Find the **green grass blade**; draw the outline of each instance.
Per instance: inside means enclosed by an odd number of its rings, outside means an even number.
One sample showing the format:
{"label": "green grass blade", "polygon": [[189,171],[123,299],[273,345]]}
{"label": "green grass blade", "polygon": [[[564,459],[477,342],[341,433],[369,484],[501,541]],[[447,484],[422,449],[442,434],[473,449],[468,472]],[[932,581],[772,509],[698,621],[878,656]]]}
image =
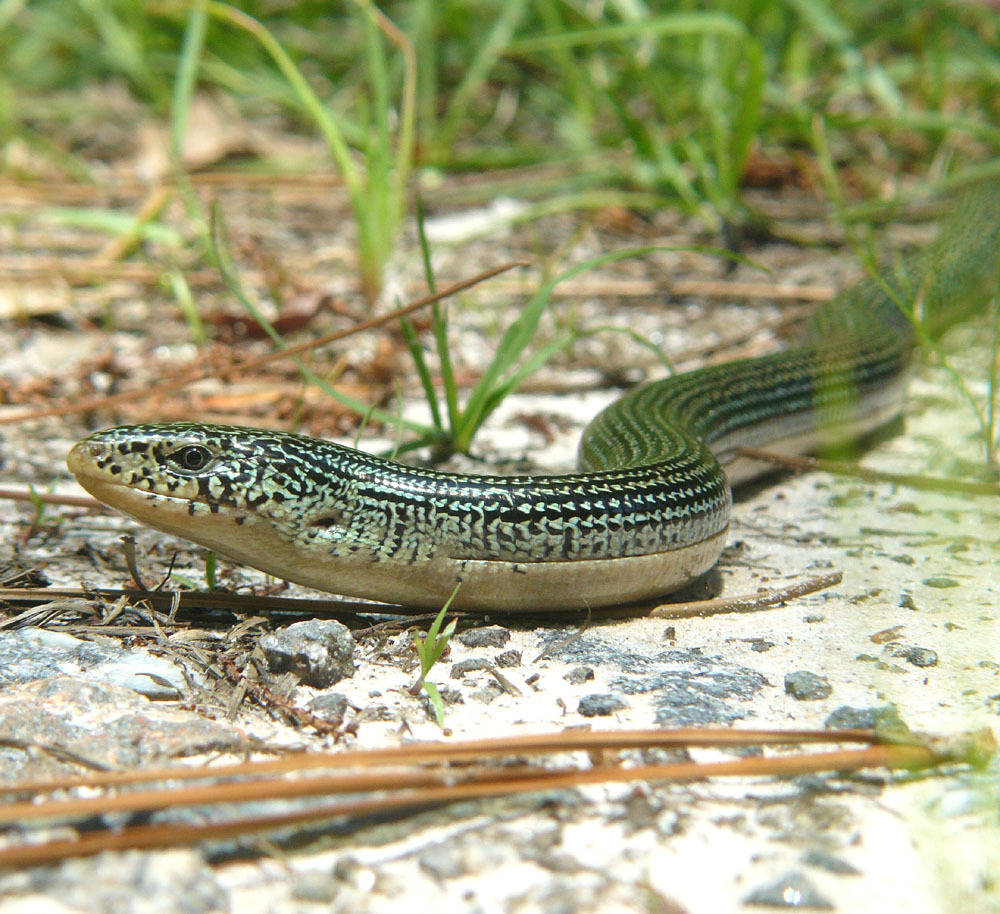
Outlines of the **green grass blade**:
{"label": "green grass blade", "polygon": [[[438,357],[450,431],[453,436],[458,425],[460,417],[457,386],[454,374],[447,334],[448,324],[448,308],[446,304],[435,301],[432,305],[432,330]],[[429,243],[426,235],[423,202],[419,193],[416,198],[416,215],[418,236],[426,280],[430,294],[436,294],[436,281],[432,266]]]}
{"label": "green grass blade", "polygon": [[[225,240],[225,232],[219,208],[213,207],[211,219],[211,236],[214,254],[221,274],[227,286],[280,350],[288,346],[282,337],[243,288]],[[406,419],[365,403],[338,390],[310,370],[299,358],[291,357],[302,377],[357,414],[396,428],[402,428],[433,440],[438,437],[435,429]]]}
{"label": "green grass blade", "polygon": [[436,393],[434,389],[433,380],[427,365],[417,333],[409,317],[404,316],[400,320],[400,327],[404,342],[414,363],[432,418],[433,427],[444,434],[445,430],[441,420],[441,415]]}
{"label": "green grass blade", "polygon": [[302,107],[321,131],[349,191],[356,212],[364,210],[364,186],[342,132],[333,116],[314,93],[289,55],[266,27],[255,18],[228,4],[213,0],[204,0],[206,11],[214,17],[234,25],[252,35],[272,59],[293,89]]}
{"label": "green grass blade", "polygon": [[741,39],[747,35],[746,27],[737,19],[725,13],[703,12],[666,14],[660,16],[646,17],[627,22],[589,28],[511,42],[506,51],[508,56],[516,56],[571,47],[583,47],[620,41],[631,38],[666,37],[679,37],[713,33]]}
{"label": "green grass blade", "polygon": [[178,61],[177,75],[174,84],[171,103],[170,130],[171,151],[176,169],[181,169],[183,161],[183,147],[191,101],[196,85],[199,64],[203,48],[207,21],[204,0],[196,0],[188,14],[187,21]]}
{"label": "green grass blade", "polygon": [[502,10],[472,59],[465,67],[465,74],[449,101],[438,136],[438,144],[445,147],[452,145],[466,116],[470,102],[481,87],[500,56],[509,51],[513,34],[525,15],[527,0],[508,0],[502,6]]}
{"label": "green grass blade", "polygon": [[173,294],[191,333],[193,341],[198,345],[202,345],[207,342],[208,336],[200,316],[189,285],[183,273],[175,269],[167,274]]}

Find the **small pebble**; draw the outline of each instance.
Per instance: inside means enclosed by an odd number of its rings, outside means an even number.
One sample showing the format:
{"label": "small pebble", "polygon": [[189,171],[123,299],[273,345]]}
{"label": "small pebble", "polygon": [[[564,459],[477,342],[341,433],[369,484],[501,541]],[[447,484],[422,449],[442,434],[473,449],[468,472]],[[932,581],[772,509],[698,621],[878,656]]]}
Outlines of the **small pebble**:
{"label": "small pebble", "polygon": [[593,668],[585,666],[577,666],[567,672],[563,675],[564,680],[574,685],[579,685],[585,682],[593,680],[595,676]]}
{"label": "small pebble", "polygon": [[473,648],[478,647],[491,647],[502,648],[510,641],[510,631],[500,626],[486,626],[470,629],[455,636],[457,641],[467,647]]}
{"label": "small pebble", "polygon": [[790,872],[775,882],[753,890],[744,899],[742,903],[775,907],[820,910],[832,910],[835,906],[817,891],[811,882],[802,873]]}
{"label": "small pebble", "polygon": [[932,667],[938,665],[938,654],[933,650],[913,645],[908,645],[897,642],[889,642],[883,646],[883,653],[888,656],[903,659],[913,665],[921,668]]}
{"label": "small pebble", "polygon": [[522,655],[520,651],[515,649],[511,649],[496,655],[494,659],[495,666],[503,668],[512,667],[516,667],[521,665]]}
{"label": "small pebble", "polygon": [[347,696],[341,693],[329,691],[319,694],[310,701],[307,707],[310,712],[325,722],[334,726],[339,726],[343,721],[349,704]]}
{"label": "small pebble", "polygon": [[292,895],[295,899],[316,904],[328,904],[334,900],[340,889],[340,884],[332,874],[318,871],[307,871],[294,874]]}
{"label": "small pebble", "polygon": [[450,675],[452,679],[462,679],[467,673],[480,670],[489,669],[491,666],[491,662],[484,658],[470,658],[453,664]]}
{"label": "small pebble", "polygon": [[417,858],[418,865],[427,873],[439,880],[453,879],[463,875],[468,871],[461,849],[444,844],[432,845]]}
{"label": "small pebble", "polygon": [[354,639],[349,629],[337,620],[314,619],[295,623],[260,638],[259,644],[267,659],[270,670],[275,673],[292,672],[303,684],[324,688],[354,674]]}
{"label": "small pebble", "polygon": [[824,726],[833,729],[885,729],[909,733],[909,729],[900,717],[894,705],[889,704],[878,707],[856,708],[844,705],[834,710],[825,720]]}
{"label": "small pebble", "polygon": [[821,700],[831,696],[833,689],[827,678],[808,671],[801,670],[786,674],[784,678],[784,688],[786,693],[801,701]]}
{"label": "small pebble", "polygon": [[945,575],[936,575],[923,579],[922,583],[927,586],[935,588],[953,588],[959,586],[959,582]]}
{"label": "small pebble", "polygon": [[608,716],[627,707],[624,701],[611,693],[597,693],[581,697],[578,707],[578,712],[584,717]]}

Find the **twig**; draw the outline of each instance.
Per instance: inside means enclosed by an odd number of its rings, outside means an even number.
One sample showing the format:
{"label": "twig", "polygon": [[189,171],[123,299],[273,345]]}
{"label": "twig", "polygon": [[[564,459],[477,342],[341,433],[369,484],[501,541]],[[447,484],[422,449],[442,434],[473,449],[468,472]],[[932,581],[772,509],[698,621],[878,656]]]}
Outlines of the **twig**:
{"label": "twig", "polygon": [[230,657],[222,655],[216,658],[228,681],[233,685],[239,687],[266,711],[279,713],[298,725],[313,728],[319,735],[329,735],[339,739],[345,734],[342,725],[334,725],[280,697],[264,685],[247,677],[236,665]]}
{"label": "twig", "polygon": [[1000,484],[917,474],[901,474],[866,468],[853,463],[830,460],[808,456],[785,455],[761,449],[742,447],[737,450],[741,456],[800,471],[817,471],[863,479],[867,481],[895,484],[924,491],[953,492],[975,495],[1000,495]]}
{"label": "twig", "polygon": [[0,500],[10,500],[28,502],[40,501],[41,503],[72,507],[79,507],[94,510],[106,510],[105,506],[97,500],[87,496],[80,496],[32,493],[27,490],[0,488]]}
{"label": "twig", "polygon": [[650,616],[665,618],[684,618],[697,617],[734,612],[753,612],[784,603],[789,600],[839,584],[842,579],[842,572],[836,572],[812,578],[784,588],[760,591],[756,594],[727,598],[719,598],[675,604],[662,604],[649,611]]}

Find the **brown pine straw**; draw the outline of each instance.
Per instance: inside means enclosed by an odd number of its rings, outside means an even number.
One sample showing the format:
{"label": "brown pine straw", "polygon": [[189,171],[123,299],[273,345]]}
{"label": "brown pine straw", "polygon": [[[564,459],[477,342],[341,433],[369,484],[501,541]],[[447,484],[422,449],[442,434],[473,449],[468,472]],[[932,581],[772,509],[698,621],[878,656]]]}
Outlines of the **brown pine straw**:
{"label": "brown pine straw", "polygon": [[[0,805],[0,821],[11,825],[33,819],[56,821],[116,812],[146,812],[182,806],[352,794],[362,795],[289,812],[193,824],[161,824],[94,831],[72,838],[0,849],[0,866],[11,867],[44,863],[111,850],[161,848],[316,823],[337,818],[537,791],[570,788],[588,784],[642,781],[677,782],[721,776],[791,776],[824,771],[846,772],[875,767],[915,769],[946,763],[982,764],[996,748],[992,732],[986,731],[957,738],[889,743],[873,730],[797,731],[690,729],[552,733],[452,743],[440,742],[382,749],[326,753],[299,753],[276,759],[214,767],[154,769],[25,782],[5,787],[6,792],[32,795],[30,800]],[[867,748],[699,763],[689,762],[629,766],[608,756],[624,748],[769,745],[869,741]],[[40,800],[43,793],[82,787],[93,789],[163,780],[176,781],[211,778],[211,783],[193,786],[170,786],[95,797]],[[549,767],[521,761],[506,767],[476,763],[500,757],[581,751],[589,752],[590,768]],[[290,778],[279,775],[345,767],[352,770]]]}
{"label": "brown pine straw", "polygon": [[763,609],[780,605],[790,600],[822,590],[841,583],[843,576],[842,572],[838,571],[810,578],[783,588],[771,589],[763,589],[754,594],[744,596],[724,597],[681,603],[668,603],[656,606],[648,614],[654,617],[675,619],[707,616],[724,613],[743,612],[755,612]]}
{"label": "brown pine straw", "polygon": [[159,384],[108,396],[91,397],[61,406],[40,409],[0,417],[0,425],[102,409],[110,409],[121,404],[141,399],[154,398],[216,375],[228,376],[258,368],[265,364],[316,349],[359,333],[397,320],[417,310],[458,293],[513,268],[530,265],[524,261],[512,261],[482,272],[401,307],[359,323],[343,330],[230,365],[221,370],[214,369],[196,369]]}

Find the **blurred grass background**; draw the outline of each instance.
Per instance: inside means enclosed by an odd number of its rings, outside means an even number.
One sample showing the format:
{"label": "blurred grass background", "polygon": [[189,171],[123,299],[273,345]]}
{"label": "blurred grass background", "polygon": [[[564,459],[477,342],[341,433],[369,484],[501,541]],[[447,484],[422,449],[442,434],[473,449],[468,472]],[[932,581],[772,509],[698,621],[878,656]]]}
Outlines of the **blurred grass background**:
{"label": "blurred grass background", "polygon": [[[352,196],[364,286],[377,295],[381,274],[409,205],[413,179],[544,164],[552,167],[550,179],[518,190],[563,210],[617,202],[638,211],[681,206],[718,230],[739,230],[757,221],[744,195],[748,186],[808,185],[834,202],[843,221],[870,220],[882,202],[959,184],[1000,168],[1000,14],[993,3],[946,0],[925,3],[795,0],[653,3],[640,0],[415,0],[387,4],[260,1],[233,7],[210,0],[181,4],[119,0],[1,0],[0,19],[0,147],[6,172],[33,177],[11,148],[79,180],[100,180],[95,164],[103,151],[75,143],[73,125],[103,119],[101,87],[113,87],[171,125],[175,155],[183,140],[190,100],[198,90],[222,93],[249,119],[278,119],[287,131],[322,137]],[[283,162],[249,158],[241,168],[283,169]]]}

